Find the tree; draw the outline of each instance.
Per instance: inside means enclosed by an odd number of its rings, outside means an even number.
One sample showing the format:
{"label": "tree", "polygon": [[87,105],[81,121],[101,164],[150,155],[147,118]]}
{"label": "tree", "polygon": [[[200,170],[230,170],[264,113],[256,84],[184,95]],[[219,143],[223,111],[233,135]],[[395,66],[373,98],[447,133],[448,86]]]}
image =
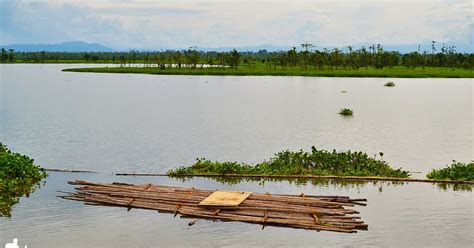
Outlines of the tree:
{"label": "tree", "polygon": [[15,50],[13,49],[9,49],[10,54],[9,54],[8,58],[9,62],[13,62],[14,60],[14,52]]}
{"label": "tree", "polygon": [[304,47],[304,51],[302,53],[303,64],[305,71],[307,68],[309,57],[309,49],[315,47],[313,44],[306,42],[302,44],[300,44],[303,49]]}
{"label": "tree", "polygon": [[176,63],[178,68],[181,69],[182,65],[182,55],[180,51],[176,51],[174,54],[174,58],[175,62]]}
{"label": "tree", "polygon": [[7,53],[4,47],[3,49],[2,47],[1,52],[1,59],[2,63],[5,63],[7,60]]}
{"label": "tree", "polygon": [[231,68],[236,69],[237,69],[238,66],[240,62],[240,53],[235,49],[233,49],[230,53],[230,64]]}

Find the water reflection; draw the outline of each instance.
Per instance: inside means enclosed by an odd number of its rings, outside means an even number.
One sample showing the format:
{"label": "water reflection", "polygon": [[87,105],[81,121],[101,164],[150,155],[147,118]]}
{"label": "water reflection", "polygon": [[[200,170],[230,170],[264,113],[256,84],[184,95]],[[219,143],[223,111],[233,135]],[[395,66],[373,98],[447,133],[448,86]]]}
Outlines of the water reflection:
{"label": "water reflection", "polygon": [[[379,192],[383,192],[383,187],[391,186],[395,187],[408,184],[410,182],[390,181],[365,181],[357,180],[323,179],[294,178],[269,178],[247,177],[207,177],[208,179],[230,186],[250,182],[257,182],[261,186],[268,182],[287,182],[291,185],[304,186],[308,185],[330,187],[331,185],[333,189],[359,189],[363,186],[370,185],[377,187]],[[471,184],[461,184],[439,183],[435,183],[440,189],[458,191],[472,191],[473,185]],[[174,176],[170,177],[182,182],[189,181],[195,177],[190,176]]]}
{"label": "water reflection", "polygon": [[460,184],[442,183],[437,183],[438,188],[445,190],[462,191],[472,191],[472,190],[474,186],[471,184]]}
{"label": "water reflection", "polygon": [[[28,184],[18,185],[13,187],[9,189],[0,188],[1,192],[0,193],[0,217],[4,217],[11,218],[11,212],[14,206],[19,203],[20,199],[24,196],[27,198],[38,189],[41,188],[41,183],[39,182],[34,184]],[[44,185],[46,183],[43,183],[43,187]]]}

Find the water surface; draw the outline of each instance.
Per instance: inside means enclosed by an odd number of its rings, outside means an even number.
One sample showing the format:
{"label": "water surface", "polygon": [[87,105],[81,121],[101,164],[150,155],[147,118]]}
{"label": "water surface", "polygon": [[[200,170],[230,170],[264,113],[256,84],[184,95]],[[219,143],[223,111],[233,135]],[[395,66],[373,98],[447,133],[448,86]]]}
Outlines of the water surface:
{"label": "water surface", "polygon": [[[385,153],[384,158],[394,166],[421,173],[413,176],[422,178],[432,167],[441,167],[453,160],[469,161],[473,158],[472,131],[473,122],[472,109],[473,84],[471,79],[395,79],[361,78],[262,77],[145,75],[127,74],[104,74],[61,72],[62,68],[78,67],[82,65],[39,65],[17,64],[0,66],[0,138],[13,150],[28,154],[46,168],[61,168],[91,170],[103,172],[163,172],[181,165],[190,165],[198,156],[216,160],[232,160],[254,163],[270,157],[276,152],[286,149],[309,149],[313,145],[321,149],[360,150],[372,154]],[[343,107],[353,108],[355,115],[348,118],[336,114]],[[387,80],[396,81],[396,87],[382,87]]]}
{"label": "water surface", "polygon": [[[0,65],[0,141],[8,144],[12,150],[27,154],[46,168],[81,169],[103,172],[94,174],[51,173],[45,186],[15,206],[11,219],[0,219],[0,245],[16,237],[30,247],[218,247],[359,246],[388,246],[471,247],[474,241],[473,191],[445,189],[436,184],[418,183],[369,183],[345,184],[321,181],[298,184],[294,182],[264,182],[253,181],[230,184],[199,178],[183,181],[161,177],[114,177],[112,172],[163,172],[181,165],[189,165],[197,157],[254,163],[262,160],[283,149],[309,149],[313,144],[319,148],[345,150],[359,150],[374,154],[384,151],[384,158],[394,166],[417,172],[412,176],[422,178],[432,167],[441,167],[453,160],[470,161],[473,153],[472,136],[473,82],[468,79],[387,79],[365,78],[244,77],[144,75],[75,73],[60,72],[62,68],[85,65]],[[65,181],[81,179],[103,182],[119,181],[134,183],[150,183],[217,189],[226,188],[258,192],[342,195],[368,199],[368,207],[357,207],[370,230],[347,234],[267,227],[262,231],[259,225],[202,221],[191,227],[186,224],[190,221],[147,210],[133,210],[129,212],[121,208],[85,206],[81,203],[57,198],[58,190],[73,190]],[[345,106],[355,111],[353,118],[344,118],[336,113]],[[394,80],[397,85],[391,88],[381,86],[388,80]]]}
{"label": "water surface", "polygon": [[[344,185],[318,181],[314,183],[299,184],[286,182],[257,182],[253,181],[230,185],[216,182],[210,179],[194,179],[184,182],[164,177],[120,177],[104,174],[83,174],[51,173],[46,186],[20,202],[13,210],[11,220],[0,219],[0,242],[6,242],[15,236],[30,247],[288,247],[345,246],[452,247],[471,247],[474,241],[472,226],[474,226],[472,191],[457,191],[440,189],[437,185],[422,183],[407,183],[403,184],[381,183],[348,184]],[[57,198],[58,190],[69,191],[73,190],[65,181],[81,179],[99,182],[110,182],[149,183],[213,189],[224,189],[292,194],[345,195],[355,198],[368,198],[368,207],[357,206],[361,217],[369,226],[369,230],[352,234],[312,231],[268,226],[262,231],[260,225],[235,222],[215,222],[201,219],[190,228],[187,224],[194,219],[173,218],[173,215],[150,210],[141,210],[133,209],[129,212],[124,208],[82,205],[84,203]]]}

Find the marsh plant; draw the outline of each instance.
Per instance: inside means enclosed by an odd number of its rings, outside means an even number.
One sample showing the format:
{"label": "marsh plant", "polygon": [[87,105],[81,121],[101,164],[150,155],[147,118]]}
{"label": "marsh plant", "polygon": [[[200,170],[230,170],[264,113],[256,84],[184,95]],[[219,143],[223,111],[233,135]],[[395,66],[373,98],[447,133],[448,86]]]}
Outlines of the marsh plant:
{"label": "marsh plant", "polygon": [[474,181],[474,160],[469,163],[464,163],[453,160],[453,163],[450,165],[440,169],[434,169],[427,174],[427,178],[431,179],[446,180],[469,181]]}
{"label": "marsh plant", "polygon": [[340,110],[339,113],[340,115],[347,116],[353,116],[353,110],[348,108],[344,108]]}
{"label": "marsh plant", "polygon": [[385,82],[384,86],[389,87],[394,87],[395,85],[396,84],[392,81],[390,81],[386,83]]}
{"label": "marsh plant", "polygon": [[34,160],[22,154],[11,152],[4,144],[0,143],[0,217],[4,216],[9,217],[11,216],[11,210],[14,205],[19,202],[20,198],[25,195],[28,197],[37,187],[39,187],[42,180],[48,176],[44,169],[34,164]]}
{"label": "marsh plant", "polygon": [[174,170],[168,171],[168,175],[172,176],[206,174],[219,175],[231,174],[266,175],[304,175],[327,176],[371,176],[392,177],[405,178],[409,177],[409,172],[401,169],[394,169],[386,162],[372,157],[365,153],[358,151],[347,151],[339,152],[335,150],[330,151],[320,150],[313,146],[310,152],[300,150],[295,152],[287,150],[278,153],[268,160],[254,165],[238,162],[225,162],[213,161],[203,158],[198,158],[194,164],[188,167],[180,167]]}

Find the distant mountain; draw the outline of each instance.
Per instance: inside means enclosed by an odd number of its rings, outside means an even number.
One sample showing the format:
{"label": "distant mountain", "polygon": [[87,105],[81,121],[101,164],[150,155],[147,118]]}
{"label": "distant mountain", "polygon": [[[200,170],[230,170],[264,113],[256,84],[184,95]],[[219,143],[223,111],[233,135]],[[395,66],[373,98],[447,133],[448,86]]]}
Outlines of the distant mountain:
{"label": "distant mountain", "polygon": [[66,42],[54,44],[18,44],[4,45],[0,45],[0,47],[7,49],[14,49],[19,52],[35,52],[39,51],[58,52],[110,52],[114,51],[113,49],[103,45],[96,43],[88,43],[80,41],[74,41],[70,42]]}

